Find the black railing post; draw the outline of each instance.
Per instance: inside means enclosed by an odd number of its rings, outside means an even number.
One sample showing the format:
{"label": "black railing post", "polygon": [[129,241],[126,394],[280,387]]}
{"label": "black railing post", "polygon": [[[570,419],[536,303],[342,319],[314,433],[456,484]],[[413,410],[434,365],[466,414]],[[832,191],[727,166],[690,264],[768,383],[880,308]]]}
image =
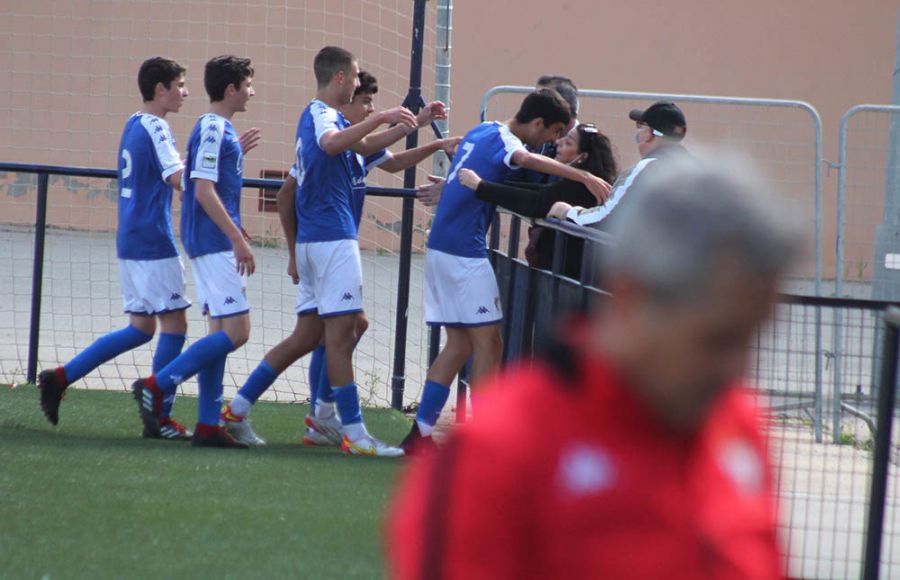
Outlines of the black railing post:
{"label": "black railing post", "polygon": [[[392,389],[391,406],[399,411],[402,407],[405,384],[405,367],[412,243],[414,208],[414,200],[406,197],[402,203],[401,242],[395,331],[394,367],[392,378]],[[415,0],[413,24],[409,90],[404,105],[414,113],[418,113],[423,103],[421,92],[426,0]],[[404,188],[415,188],[416,167],[406,169],[404,176]],[[418,135],[414,130],[406,139],[406,149],[416,148],[418,142]]]}
{"label": "black railing post", "polygon": [[872,580],[879,577],[880,558],[891,442],[891,434],[896,393],[898,362],[898,329],[900,329],[900,309],[892,307],[885,314],[886,329],[881,366],[881,372],[878,396],[877,424],[867,525],[863,579]]}
{"label": "black railing post", "polygon": [[38,176],[36,217],[35,224],[31,311],[27,373],[26,378],[29,383],[36,383],[37,374],[39,339],[41,310],[42,284],[46,227],[47,202],[49,178],[48,173],[39,173]]}

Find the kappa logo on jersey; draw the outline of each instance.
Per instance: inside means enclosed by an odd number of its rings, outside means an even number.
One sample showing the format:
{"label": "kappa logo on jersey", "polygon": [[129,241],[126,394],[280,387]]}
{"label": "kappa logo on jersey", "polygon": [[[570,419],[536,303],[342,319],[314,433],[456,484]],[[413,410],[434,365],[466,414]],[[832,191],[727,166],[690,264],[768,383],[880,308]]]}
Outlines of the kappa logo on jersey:
{"label": "kappa logo on jersey", "polygon": [[204,141],[204,142],[213,144],[217,143],[218,139],[217,137],[213,135],[208,135]]}
{"label": "kappa logo on jersey", "polygon": [[167,137],[163,134],[164,135],[160,135],[158,141],[159,143],[163,143],[167,141]]}
{"label": "kappa logo on jersey", "polygon": [[202,163],[202,167],[206,169],[215,169],[217,162],[217,155],[211,153],[207,153],[203,155]]}
{"label": "kappa logo on jersey", "polygon": [[164,131],[164,130],[163,126],[162,126],[157,123],[154,129],[154,132],[156,132],[156,133]]}
{"label": "kappa logo on jersey", "polygon": [[346,301],[351,300],[353,299],[353,295],[349,292],[345,292],[342,297],[341,301]]}
{"label": "kappa logo on jersey", "polygon": [[224,304],[227,305],[231,305],[236,303],[236,301],[233,297],[229,296],[225,298]]}

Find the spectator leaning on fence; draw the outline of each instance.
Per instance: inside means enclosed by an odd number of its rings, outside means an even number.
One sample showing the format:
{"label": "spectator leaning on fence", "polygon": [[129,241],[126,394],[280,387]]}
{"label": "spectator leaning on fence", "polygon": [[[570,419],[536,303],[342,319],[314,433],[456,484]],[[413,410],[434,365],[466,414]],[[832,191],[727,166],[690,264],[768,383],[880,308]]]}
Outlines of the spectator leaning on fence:
{"label": "spectator leaning on fence", "polygon": [[536,360],[509,368],[486,384],[476,417],[456,431],[439,452],[411,464],[397,492],[389,518],[388,561],[392,578],[691,578],[778,578],[781,572],[771,472],[754,397],[741,385],[748,345],[775,305],[778,281],[801,242],[795,214],[776,203],[738,167],[720,161],[673,162],[659,179],[645,180],[613,227],[618,243],[604,248],[605,282],[612,295],[595,304],[587,319],[564,329],[555,345]]}
{"label": "spectator leaning on fence", "polygon": [[621,204],[628,194],[648,173],[653,173],[652,166],[660,161],[689,155],[681,143],[686,133],[686,119],[680,108],[672,102],[659,101],[644,110],[636,109],[629,112],[629,118],[636,123],[635,141],[642,159],[633,167],[619,176],[607,201],[601,206],[587,209],[562,202],[555,204],[547,216],[570,220],[578,225],[609,228],[608,222],[601,225]]}

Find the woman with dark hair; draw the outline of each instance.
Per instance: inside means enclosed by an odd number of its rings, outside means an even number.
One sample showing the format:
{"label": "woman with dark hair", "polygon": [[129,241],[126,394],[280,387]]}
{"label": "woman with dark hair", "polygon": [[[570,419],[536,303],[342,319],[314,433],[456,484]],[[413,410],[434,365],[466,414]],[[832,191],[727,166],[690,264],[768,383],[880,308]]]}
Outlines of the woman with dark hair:
{"label": "woman with dark hair", "polygon": [[[461,184],[474,190],[478,199],[498,205],[523,216],[534,218],[545,217],[554,203],[561,201],[574,206],[593,207],[603,203],[606,199],[598,199],[581,183],[564,179],[543,185],[527,183],[503,184],[483,180],[471,170],[461,169],[458,176]],[[557,161],[585,170],[609,183],[616,182],[617,168],[609,139],[592,124],[583,122],[557,141]],[[552,258],[553,238],[552,233],[544,228],[535,227],[529,233],[530,241],[525,253],[530,265],[549,269]],[[565,270],[566,275],[576,275],[580,267],[580,243],[570,243]]]}

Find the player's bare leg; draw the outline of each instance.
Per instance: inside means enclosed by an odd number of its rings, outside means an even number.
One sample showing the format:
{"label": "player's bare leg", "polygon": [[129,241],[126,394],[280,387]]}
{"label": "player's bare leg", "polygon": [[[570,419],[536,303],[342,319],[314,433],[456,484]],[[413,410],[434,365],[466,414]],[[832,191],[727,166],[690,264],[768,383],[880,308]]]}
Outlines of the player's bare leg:
{"label": "player's bare leg", "polygon": [[499,324],[474,327],[466,329],[472,348],[473,357],[471,383],[475,384],[483,377],[498,367],[501,361],[502,353],[502,338]]}

